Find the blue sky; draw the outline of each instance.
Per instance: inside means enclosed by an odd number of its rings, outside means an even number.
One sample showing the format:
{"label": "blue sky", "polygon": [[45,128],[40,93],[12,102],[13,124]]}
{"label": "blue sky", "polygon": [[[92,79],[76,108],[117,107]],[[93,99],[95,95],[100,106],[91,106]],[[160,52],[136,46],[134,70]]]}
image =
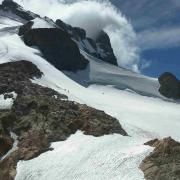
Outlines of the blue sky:
{"label": "blue sky", "polygon": [[154,77],[158,77],[162,72],[168,71],[173,73],[180,78],[180,0],[111,0],[131,22],[135,31],[136,31],[138,39],[137,42],[141,50],[141,59],[147,61],[149,65],[147,68],[141,70],[143,74],[145,74]]}
{"label": "blue sky", "polygon": [[168,71],[169,72],[173,72],[179,79],[180,77],[180,47],[174,47],[172,48],[159,49],[155,49],[144,51],[143,51],[141,56],[145,59],[149,61],[150,61],[150,65],[146,69],[142,70],[142,73],[148,75],[148,76],[157,77],[164,72]]}

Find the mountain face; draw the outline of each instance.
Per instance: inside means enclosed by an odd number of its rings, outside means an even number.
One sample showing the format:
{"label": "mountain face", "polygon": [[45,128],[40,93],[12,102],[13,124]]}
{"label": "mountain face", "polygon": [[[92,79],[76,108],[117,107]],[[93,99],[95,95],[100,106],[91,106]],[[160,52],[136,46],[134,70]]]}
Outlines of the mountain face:
{"label": "mountain face", "polygon": [[[108,35],[102,30],[95,39],[88,38],[84,29],[70,26],[59,19],[54,21],[47,17],[41,17],[24,9],[16,3],[10,0],[4,0],[0,8],[1,15],[0,20],[0,180],[35,180],[84,179],[88,180],[111,179],[120,180],[166,179],[170,177],[179,179],[179,143],[172,139],[180,140],[179,130],[180,126],[179,118],[180,114],[177,89],[179,82],[177,78],[169,73],[163,74],[158,80],[138,74],[117,66],[117,61],[114,55]],[[168,136],[173,138],[164,138]]]}
{"label": "mountain face", "polygon": [[[10,17],[23,23],[25,27],[20,27],[20,35],[23,35],[24,42],[29,46],[37,46],[41,51],[45,58],[51,63],[61,70],[70,70],[75,71],[79,69],[85,69],[88,63],[88,61],[83,58],[79,51],[79,48],[92,55],[104,61],[112,64],[117,65],[117,60],[113,52],[108,35],[104,32],[101,32],[97,38],[97,42],[91,39],[86,37],[86,33],[83,29],[76,27],[72,27],[66,24],[60,20],[54,22],[46,17],[42,19],[40,16],[28,11],[26,11],[20,6],[16,3],[11,0],[4,0],[0,8],[3,15],[7,13],[10,14]],[[30,30],[35,22],[32,21],[35,20],[40,21],[48,24],[53,30],[48,29],[44,29],[34,30]],[[35,37],[39,37],[38,41]],[[66,47],[62,47],[63,43]],[[42,42],[39,40],[42,39]],[[61,59],[58,58],[61,57]]]}

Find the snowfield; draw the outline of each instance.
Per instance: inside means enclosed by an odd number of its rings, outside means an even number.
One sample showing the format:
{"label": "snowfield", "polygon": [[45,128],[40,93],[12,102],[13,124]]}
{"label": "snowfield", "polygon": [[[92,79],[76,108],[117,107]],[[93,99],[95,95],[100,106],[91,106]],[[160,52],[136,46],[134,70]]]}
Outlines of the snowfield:
{"label": "snowfield", "polygon": [[[90,62],[88,70],[79,72],[76,74],[69,73],[68,76],[54,67],[41,57],[41,54],[38,49],[27,47],[11,27],[9,30],[4,29],[4,24],[0,26],[2,34],[0,32],[0,63],[11,61],[24,60],[32,61],[45,75],[40,79],[31,80],[35,83],[52,88],[61,93],[67,95],[69,99],[104,111],[108,114],[118,119],[130,136],[126,137],[116,134],[95,138],[95,137],[83,135],[82,132],[78,132],[65,141],[52,143],[53,151],[49,151],[30,161],[22,161],[18,162],[16,180],[120,180],[143,180],[143,174],[138,168],[140,163],[154,148],[142,145],[147,141],[157,137],[164,137],[171,136],[175,139],[180,141],[180,112],[178,103],[168,100],[160,95],[158,91],[159,84],[157,80],[120,68],[107,64],[86,54],[81,49],[81,52]],[[6,107],[6,103],[13,104],[4,100],[2,94],[0,97],[0,108]],[[86,86],[83,86],[82,74],[87,78]]]}
{"label": "snowfield", "polygon": [[33,160],[26,162],[20,162],[18,165],[18,173],[15,180],[52,180],[50,179],[57,180],[85,180],[102,180],[100,179],[109,180],[111,179],[114,180],[124,179],[129,180],[143,180],[143,174],[138,168],[138,166],[144,157],[149,154],[152,148],[142,145],[144,139],[141,137],[137,138],[127,137],[123,137],[120,135],[113,135],[105,136],[98,138],[83,135],[81,132],[77,132],[76,134],[70,137],[67,141],[54,143],[53,142],[52,146],[55,150],[43,154]]}

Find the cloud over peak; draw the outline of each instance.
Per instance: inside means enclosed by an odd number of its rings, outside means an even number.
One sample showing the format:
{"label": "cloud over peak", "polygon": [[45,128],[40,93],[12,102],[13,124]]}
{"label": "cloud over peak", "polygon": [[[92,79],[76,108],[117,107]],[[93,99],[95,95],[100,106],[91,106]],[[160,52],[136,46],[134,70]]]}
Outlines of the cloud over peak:
{"label": "cloud over peak", "polygon": [[15,1],[23,6],[23,7],[41,15],[42,16],[48,16],[54,20],[61,19],[65,22],[74,26],[80,27],[85,29],[89,37],[93,38],[102,30],[106,31],[109,35],[114,52],[118,60],[118,64],[121,66],[139,72],[138,66],[139,60],[139,50],[136,44],[136,35],[131,25],[127,20],[109,1],[101,0],[45,0],[47,1],[41,0],[17,0]]}

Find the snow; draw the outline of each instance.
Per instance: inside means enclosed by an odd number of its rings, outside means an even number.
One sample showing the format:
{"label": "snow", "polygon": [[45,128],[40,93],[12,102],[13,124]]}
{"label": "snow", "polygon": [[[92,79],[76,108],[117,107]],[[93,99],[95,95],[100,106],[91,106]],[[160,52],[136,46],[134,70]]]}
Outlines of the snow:
{"label": "snow", "polygon": [[48,20],[41,18],[38,17],[33,20],[34,23],[32,27],[33,29],[40,28],[54,28],[55,27],[55,23],[54,25],[53,21]]}
{"label": "snow", "polygon": [[[130,136],[126,137],[116,134],[97,138],[83,135],[82,132],[78,132],[70,137],[65,141],[52,143],[53,151],[47,152],[32,160],[28,161],[21,161],[18,163],[16,180],[46,180],[50,179],[57,180],[61,179],[70,180],[93,180],[109,179],[116,180],[139,180],[143,179],[143,174],[138,168],[140,163],[153,149],[143,145],[143,143],[156,137],[161,137],[172,136],[175,140],[180,140],[180,118],[179,103],[172,102],[161,96],[158,92],[159,85],[157,79],[150,78],[103,62],[89,55],[82,51],[81,52],[90,62],[88,69],[68,76],[58,70],[41,57],[41,54],[38,49],[31,48],[26,46],[12,28],[8,32],[2,29],[3,34],[0,33],[0,63],[11,61],[24,60],[32,61],[45,75],[40,79],[35,79],[31,81],[36,83],[52,88],[61,93],[67,95],[69,99],[102,110],[118,119]],[[12,104],[11,100],[4,101],[4,96],[0,95],[1,106],[8,107]],[[87,88],[84,83],[78,84],[83,78],[85,74],[87,77],[88,83],[92,84]]]}
{"label": "snow", "polygon": [[19,26],[23,24],[22,23],[18,21],[11,19],[8,18],[3,16],[0,16],[0,28],[5,27],[15,26]]}
{"label": "snow", "polygon": [[15,180],[40,180],[38,179],[45,180],[50,179],[57,180],[61,179],[66,180],[71,180],[75,179],[82,180],[98,180],[102,179],[107,180],[111,179],[116,180],[142,180],[143,176],[142,172],[138,168],[138,166],[144,157],[149,154],[152,148],[142,145],[143,141],[141,137],[137,140],[136,138],[127,137],[123,137],[120,135],[113,135],[105,136],[97,138],[90,136],[84,136],[81,132],[77,132],[76,134],[72,136],[66,141],[53,143],[52,147],[56,150],[45,153],[34,159],[27,162],[23,161],[18,164],[18,173]]}
{"label": "snow", "polygon": [[2,93],[0,96],[0,109],[11,109],[12,106],[15,98],[17,97],[17,94],[14,92],[13,92],[9,94],[13,94],[13,98],[4,99],[4,95]]}

